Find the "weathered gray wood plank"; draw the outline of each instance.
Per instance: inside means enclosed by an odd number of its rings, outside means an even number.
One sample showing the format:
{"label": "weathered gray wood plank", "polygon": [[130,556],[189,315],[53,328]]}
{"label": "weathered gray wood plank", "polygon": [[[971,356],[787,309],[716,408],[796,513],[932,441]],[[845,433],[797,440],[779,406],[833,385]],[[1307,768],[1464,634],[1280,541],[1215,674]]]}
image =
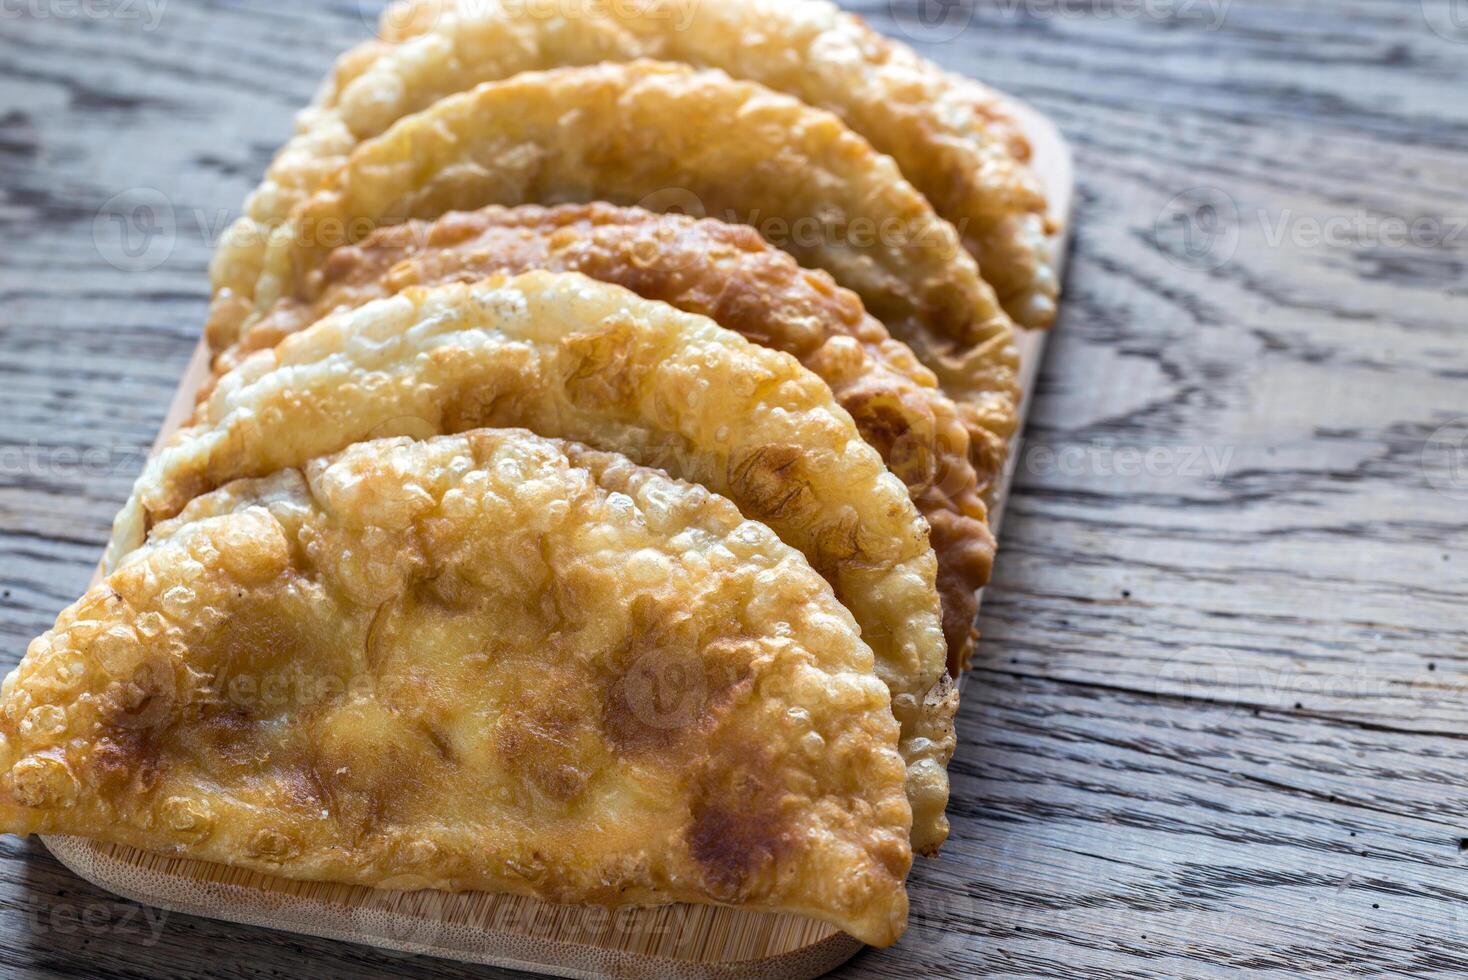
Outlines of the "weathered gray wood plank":
{"label": "weathered gray wood plank", "polygon": [[[1212,976],[1240,966],[1275,975],[1401,974],[1468,970],[1468,793],[1460,776],[1468,750],[1468,488],[1422,452],[1435,432],[1468,432],[1468,276],[1468,45],[1439,36],[1450,0],[1245,0],[1135,4],[1057,0],[958,0],[949,6],[972,21],[952,38],[912,29],[931,57],[1028,98],[1058,121],[1076,147],[1083,187],[1062,320],[1050,348],[985,613],[979,666],[966,685],[949,849],[915,876],[913,932],[893,950],[860,955],[845,976]],[[202,320],[209,241],[225,226],[334,54],[368,33],[357,5],[168,1],[156,26],[122,17],[0,16],[0,472],[0,665],[11,663],[86,582],[113,513],[141,463]],[[176,915],[156,933],[139,908],[107,897],[59,868],[36,843],[0,841],[0,972],[38,977],[500,976],[494,972]],[[173,241],[162,262],[128,260],[107,202],[141,187],[166,192]],[[849,4],[898,37],[917,4],[864,0]]]}

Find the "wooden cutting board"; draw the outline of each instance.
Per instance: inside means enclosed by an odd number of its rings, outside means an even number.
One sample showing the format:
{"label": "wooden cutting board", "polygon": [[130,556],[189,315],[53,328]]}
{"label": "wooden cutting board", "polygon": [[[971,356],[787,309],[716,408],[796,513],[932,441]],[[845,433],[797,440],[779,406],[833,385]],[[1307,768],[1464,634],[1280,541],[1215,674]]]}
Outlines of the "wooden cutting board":
{"label": "wooden cutting board", "polygon": [[[574,978],[629,976],[674,980],[806,980],[823,974],[854,956],[862,944],[830,926],[801,917],[695,905],[626,910],[555,906],[524,898],[484,893],[398,892],[326,883],[294,881],[239,869],[64,836],[43,838],[54,855],[74,873],[122,897],[168,910],[366,944],[386,949]],[[1033,166],[1045,186],[1052,213],[1063,229],[1054,244],[1058,274],[1063,265],[1071,216],[1073,169],[1069,149],[1051,121],[1017,101],[1013,106],[1033,147]],[[192,410],[195,392],[207,376],[208,350],[201,340],[186,370],[158,437],[159,444],[173,433]],[[1034,387],[1046,338],[1045,332],[1021,331],[1023,415]],[[997,526],[1010,486],[1006,472],[992,517]]]}

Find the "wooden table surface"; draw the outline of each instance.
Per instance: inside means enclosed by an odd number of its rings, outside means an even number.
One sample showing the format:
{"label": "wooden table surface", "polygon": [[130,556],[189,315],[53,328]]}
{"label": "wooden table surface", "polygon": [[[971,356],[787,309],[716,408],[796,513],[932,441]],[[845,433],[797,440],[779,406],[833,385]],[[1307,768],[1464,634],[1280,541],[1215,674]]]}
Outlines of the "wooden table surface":
{"label": "wooden table surface", "polygon": [[[1468,970],[1468,315],[1468,4],[1457,0],[930,0],[928,7],[872,0],[850,5],[943,63],[1001,86],[1052,114],[1075,146],[1082,181],[1064,310],[1047,356],[960,720],[948,848],[914,873],[912,930],[895,949],[860,954],[840,976],[1206,977],[1242,968],[1278,975],[1418,974]],[[370,1],[3,0],[0,18],[0,666],[7,669],[84,587],[201,326],[209,252],[336,52],[368,35]],[[101,893],[62,869],[36,841],[0,841],[0,975],[26,977],[493,977],[499,972],[148,910]]]}

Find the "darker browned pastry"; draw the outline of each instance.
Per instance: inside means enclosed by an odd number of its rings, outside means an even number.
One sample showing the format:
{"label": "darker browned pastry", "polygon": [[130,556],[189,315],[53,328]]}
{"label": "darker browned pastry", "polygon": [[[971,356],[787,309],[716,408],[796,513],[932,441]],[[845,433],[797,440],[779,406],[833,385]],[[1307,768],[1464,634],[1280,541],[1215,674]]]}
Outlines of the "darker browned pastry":
{"label": "darker browned pastry", "polygon": [[[837,286],[825,272],[807,271],[748,227],[601,204],[556,207],[489,208],[381,229],[358,245],[340,248],[307,280],[299,296],[281,302],[218,359],[215,370],[222,375],[254,351],[269,348],[333,310],[356,307],[412,286],[475,281],[497,274],[514,275],[535,269],[578,272],[709,318],[757,343],[790,353],[826,380],[867,441],[877,448],[930,523],[937,557],[950,671],[956,677],[972,652],[977,590],[987,582],[995,550],[980,489],[991,485],[1003,460],[992,453],[987,429],[963,424],[960,412],[914,355],[864,310],[858,296]],[[213,384],[201,388],[200,399],[207,398]]]}

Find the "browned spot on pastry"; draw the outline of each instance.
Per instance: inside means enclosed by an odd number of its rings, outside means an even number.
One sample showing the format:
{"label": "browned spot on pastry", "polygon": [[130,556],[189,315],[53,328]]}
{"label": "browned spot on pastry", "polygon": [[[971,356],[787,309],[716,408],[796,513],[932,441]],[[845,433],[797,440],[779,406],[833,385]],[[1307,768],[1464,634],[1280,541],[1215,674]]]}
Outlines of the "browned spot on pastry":
{"label": "browned spot on pastry", "polygon": [[290,675],[293,666],[312,656],[315,639],[302,631],[301,625],[287,617],[267,616],[247,606],[232,613],[200,646],[212,648],[222,681],[226,682],[225,695],[230,702],[262,714],[273,708],[283,708],[287,705],[272,703],[271,682]]}
{"label": "browned spot on pastry", "polygon": [[163,724],[171,718],[177,694],[172,666],[165,660],[159,658],[142,661],[134,667],[130,676],[113,680],[103,691],[97,702],[99,714],[104,724],[126,729],[139,729]]}
{"label": "browned spot on pastry", "polygon": [[852,416],[863,438],[883,456],[891,469],[915,497],[934,482],[937,466],[933,442],[932,414],[918,400],[905,398],[901,392],[891,387],[855,386],[841,393],[840,402]]}
{"label": "browned spot on pastry", "polygon": [[230,705],[210,711],[199,720],[195,729],[200,749],[234,767],[248,767],[263,761],[264,753],[257,740],[258,730],[255,715],[238,705]]}
{"label": "browned spot on pastry", "polygon": [[611,688],[604,702],[600,722],[602,730],[610,743],[620,752],[632,755],[668,752],[683,742],[691,733],[703,730],[715,692],[710,690],[711,680],[696,654],[688,655],[670,651],[649,653],[633,664]]}
{"label": "browned spot on pastry", "polygon": [[248,845],[248,850],[251,856],[267,861],[276,862],[284,862],[292,858],[300,852],[302,846],[294,838],[280,831],[271,829],[262,829],[251,838]]}
{"label": "browned spot on pastry", "polygon": [[610,320],[598,329],[569,334],[561,342],[562,348],[572,355],[573,368],[566,382],[567,389],[577,402],[588,405],[623,405],[636,393],[638,378],[630,349],[635,340],[635,326],[624,321]]}
{"label": "browned spot on pastry", "polygon": [[[777,786],[762,775],[761,754],[757,746],[724,746],[718,754],[725,767],[707,769],[691,805],[692,821],[687,832],[688,850],[700,867],[710,895],[720,901],[737,902],[758,878],[766,876],[789,842],[789,834],[779,814]],[[743,763],[732,762],[743,755]]]}
{"label": "browned spot on pastry", "polygon": [[509,771],[515,772],[546,797],[562,803],[572,802],[586,787],[588,773],[576,763],[583,755],[580,746],[589,727],[572,701],[553,700],[547,703],[516,708],[501,715],[495,726],[496,747]]}
{"label": "browned spot on pastry", "polygon": [[805,524],[812,541],[807,557],[818,572],[830,579],[836,577],[841,562],[860,559],[864,556],[859,515],[847,506],[839,509],[824,506],[817,500],[806,472],[808,464],[800,447],[783,444],[772,444],[732,457],[729,462],[730,496],[748,517],[769,522],[780,521],[789,524]]}
{"label": "browned spot on pastry", "polygon": [[420,725],[420,729],[433,747],[440,760],[447,764],[456,765],[459,760],[448,735],[436,726],[424,720]]}
{"label": "browned spot on pastry", "polygon": [[281,769],[278,784],[284,806],[310,812],[314,815],[323,808],[327,800],[327,793],[313,770],[306,766],[288,765]]}
{"label": "browned spot on pastry", "polygon": [[[474,383],[457,385],[435,407],[439,417],[411,420],[406,432],[416,438],[425,438],[440,432],[464,432],[481,427],[498,425],[497,416],[513,396],[506,391],[520,386],[504,383],[504,376],[517,372],[517,367],[502,358],[487,359],[475,351],[451,344],[436,347],[426,355],[447,376],[460,375],[474,377]],[[421,434],[413,429],[421,428]]]}
{"label": "browned spot on pastry", "polygon": [[328,801],[330,817],[352,841],[359,843],[382,821],[383,810],[382,801],[370,792],[364,791],[359,780],[349,771],[343,772],[346,767],[323,761],[318,754],[312,753],[308,761],[311,773]]}
{"label": "browned spot on pastry", "polygon": [[148,501],[144,517],[145,527],[150,529],[159,522],[175,517],[192,500],[217,488],[218,482],[204,472],[197,470],[188,470],[180,473],[178,480],[170,485],[168,497],[162,500]]}
{"label": "browned spot on pastry", "polygon": [[679,752],[692,735],[707,732],[722,708],[733,698],[748,675],[739,665],[746,665],[751,655],[740,645],[749,642],[736,635],[705,640],[693,629],[693,617],[674,602],[651,596],[641,596],[631,606],[632,626],[628,640],[609,658],[602,683],[605,693],[600,716],[601,731],[614,750],[631,756]]}
{"label": "browned spot on pastry", "polygon": [[763,447],[730,459],[728,481],[736,501],[749,517],[766,520],[789,519],[811,512],[817,505],[809,483],[802,475],[802,448],[793,445],[776,444]]}
{"label": "browned spot on pastry", "polygon": [[87,757],[87,766],[91,777],[102,790],[115,791],[129,785],[137,792],[147,791],[155,785],[160,767],[160,752],[155,728],[113,730],[98,738]]}
{"label": "browned spot on pastry", "polygon": [[[333,821],[359,841],[385,827],[398,826],[417,820],[423,801],[432,796],[434,783],[445,773],[437,764],[438,752],[421,728],[392,726],[378,739],[364,738],[365,732],[341,732],[327,744],[309,747],[302,766],[316,782]],[[425,735],[421,742],[412,737],[416,734]]]}
{"label": "browned spot on pastry", "polygon": [[700,724],[707,706],[708,688],[701,662],[686,653],[653,651],[635,659],[623,674],[613,682],[603,703],[599,725],[610,744],[619,752],[634,755],[668,751]]}
{"label": "browned spot on pastry", "polygon": [[467,611],[477,606],[478,598],[472,585],[454,569],[414,582],[411,587],[410,599],[414,604],[431,606],[448,614]]}

